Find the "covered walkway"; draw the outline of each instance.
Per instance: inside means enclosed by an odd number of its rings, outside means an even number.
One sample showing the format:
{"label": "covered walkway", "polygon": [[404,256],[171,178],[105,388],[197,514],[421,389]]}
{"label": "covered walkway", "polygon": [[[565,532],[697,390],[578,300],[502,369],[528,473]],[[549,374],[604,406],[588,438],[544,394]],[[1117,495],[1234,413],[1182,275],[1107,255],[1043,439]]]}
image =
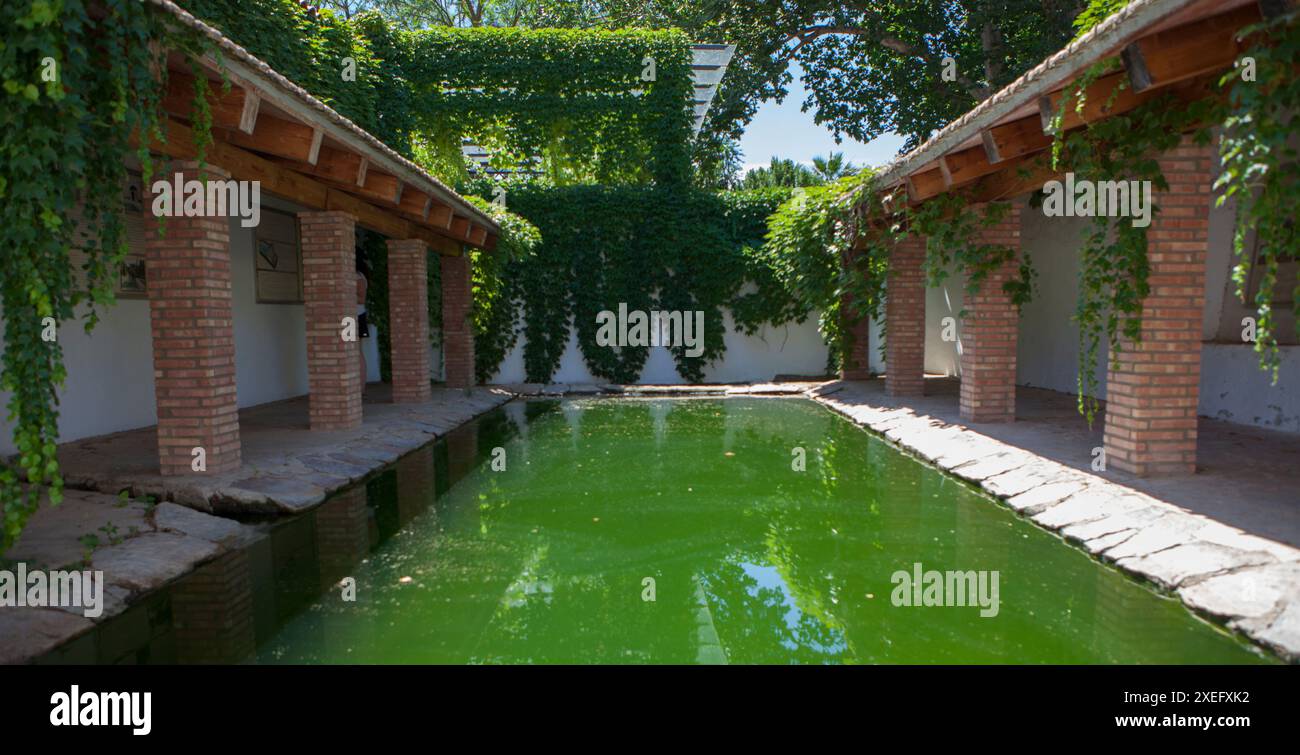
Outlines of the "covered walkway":
{"label": "covered walkway", "polygon": [[367,389],[361,422],[353,427],[331,430],[311,429],[309,400],[306,396],[240,410],[239,421],[243,449],[241,464],[232,470],[191,476],[163,475],[158,470],[157,427],[146,427],[67,443],[60,446],[59,461],[68,487],[114,494],[126,489],[135,497],[151,496],[218,513],[297,513],[321,503],[330,494],[429,443],[476,416],[508,401],[514,394],[496,388],[432,389],[430,400],[419,403],[393,403],[390,385],[370,384]]}

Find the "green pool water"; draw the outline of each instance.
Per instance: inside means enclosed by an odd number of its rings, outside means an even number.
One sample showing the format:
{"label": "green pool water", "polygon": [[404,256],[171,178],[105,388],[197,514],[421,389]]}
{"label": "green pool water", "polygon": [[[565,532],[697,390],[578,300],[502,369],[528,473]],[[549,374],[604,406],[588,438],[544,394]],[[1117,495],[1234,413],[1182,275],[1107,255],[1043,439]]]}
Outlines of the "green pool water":
{"label": "green pool water", "polygon": [[[344,587],[332,586],[277,624],[277,630],[257,645],[256,662],[270,663],[1249,663],[1267,660],[1244,643],[1192,615],[1183,606],[1109,569],[982,495],[915,460],[812,402],[797,399],[728,399],[516,401],[463,431],[456,447],[423,451],[400,464],[395,475],[375,481],[357,506],[368,506],[370,533],[356,557],[320,582],[355,579],[355,601],[344,600]],[[977,605],[895,605],[898,572],[924,571],[997,574],[997,613]],[[340,527],[316,523],[317,550]]]}

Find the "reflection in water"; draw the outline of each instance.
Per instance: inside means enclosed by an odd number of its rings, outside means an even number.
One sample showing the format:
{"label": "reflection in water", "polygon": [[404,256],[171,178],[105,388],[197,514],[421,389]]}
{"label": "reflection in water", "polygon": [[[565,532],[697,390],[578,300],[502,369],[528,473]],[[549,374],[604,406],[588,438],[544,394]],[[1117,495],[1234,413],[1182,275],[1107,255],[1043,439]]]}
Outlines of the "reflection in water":
{"label": "reflection in water", "polygon": [[237,550],[222,555],[198,568],[171,591],[172,618],[176,636],[176,661],[180,663],[235,663],[245,658],[255,649],[256,638],[249,550]]}
{"label": "reflection in water", "polygon": [[[924,466],[808,401],[726,399],[525,401],[486,416],[298,518],[266,527],[267,538],[211,564],[130,614],[130,627],[110,632],[106,623],[99,660],[329,663],[442,662],[496,663],[1245,662],[1261,660],[1250,648],[1191,616],[1179,603],[1156,595],[1023,521],[961,484]],[[964,607],[894,607],[889,575],[916,562],[938,570],[997,570],[1001,576],[1001,611],[991,619]],[[345,601],[337,585],[344,576],[356,579],[356,601]],[[498,445],[507,451],[507,469],[494,472],[488,463]],[[807,471],[791,469],[791,450],[806,449]]]}

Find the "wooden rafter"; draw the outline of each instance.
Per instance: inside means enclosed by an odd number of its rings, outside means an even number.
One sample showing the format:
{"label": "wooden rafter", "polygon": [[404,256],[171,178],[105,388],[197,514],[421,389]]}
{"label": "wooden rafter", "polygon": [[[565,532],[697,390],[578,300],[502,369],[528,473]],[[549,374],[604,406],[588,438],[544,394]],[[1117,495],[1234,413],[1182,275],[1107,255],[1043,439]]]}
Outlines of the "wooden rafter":
{"label": "wooden rafter", "polygon": [[[261,99],[253,90],[239,86],[232,86],[225,91],[221,82],[208,80],[207,101],[214,128],[233,130],[252,135],[259,114]],[[168,71],[167,85],[161,96],[161,106],[167,113],[187,120],[191,118],[195,95],[195,77],[182,71]]]}
{"label": "wooden rafter", "polygon": [[[1242,28],[1262,18],[1259,6],[1252,4],[1148,35],[1125,47],[1121,56],[1126,68],[1099,78],[1084,90],[1084,106],[1079,110],[1072,101],[1065,106],[1060,127],[1066,131],[1124,113],[1170,93],[1182,104],[1217,95],[1212,83],[1220,71],[1233,65],[1240,52],[1237,36]],[[1062,87],[1039,98],[1039,114],[999,124],[980,131],[981,145],[956,150],[942,156],[938,162],[906,176],[911,204],[977,182],[985,187],[984,193],[1001,191],[998,187],[1015,186],[1027,163],[1022,159],[1041,154],[1051,146],[1050,128],[1070,87]]]}
{"label": "wooden rafter", "polygon": [[[394,238],[420,238],[441,254],[455,255],[461,253],[460,239],[453,240],[430,229],[313,178],[291,169],[281,163],[223,141],[215,141],[207,148],[207,161],[226,169],[237,180],[259,181],[264,191],[316,210],[339,210],[348,212],[356,217],[359,224]],[[198,156],[190,127],[168,118],[165,124],[165,140],[152,143],[151,150],[178,159],[194,159]]]}
{"label": "wooden rafter", "polygon": [[[427,192],[388,172],[375,169],[368,158],[339,143],[337,136],[328,138],[326,125],[295,120],[297,115],[285,116],[285,103],[276,99],[277,107],[269,112],[263,106],[263,95],[237,78],[231,87],[209,78],[207,95],[214,143],[208,148],[210,162],[231,171],[236,180],[260,180],[268,191],[317,209],[342,209],[354,213],[361,223],[393,237],[423,238],[442,254],[459,254],[462,241],[481,246],[491,234],[486,226],[470,217],[456,216],[465,222],[463,228],[452,229],[454,210]],[[183,70],[171,69],[160,103],[168,116],[167,133],[189,133],[197,79]],[[176,157],[197,157],[190,141],[178,147],[175,139],[168,138],[169,147],[158,151]]]}

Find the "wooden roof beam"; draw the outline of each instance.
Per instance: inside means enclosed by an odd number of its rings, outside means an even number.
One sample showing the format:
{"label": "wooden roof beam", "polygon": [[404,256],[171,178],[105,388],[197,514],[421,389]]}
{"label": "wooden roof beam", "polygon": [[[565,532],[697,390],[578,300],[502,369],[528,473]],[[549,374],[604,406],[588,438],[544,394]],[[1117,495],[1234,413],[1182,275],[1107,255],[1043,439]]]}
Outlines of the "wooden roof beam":
{"label": "wooden roof beam", "polygon": [[1121,57],[1134,91],[1142,92],[1155,87],[1168,85],[1207,73],[1231,67],[1240,53],[1237,35],[1241,28],[1258,22],[1262,19],[1260,7],[1251,3],[1231,11],[1146,36],[1124,48]]}
{"label": "wooden roof beam", "polygon": [[933,197],[944,192],[945,188],[942,170],[938,167],[934,167],[911,174],[907,178],[909,203],[916,203]]}
{"label": "wooden roof beam", "polygon": [[236,130],[228,130],[223,133],[214,130],[214,138],[222,139],[237,147],[310,165],[315,165],[322,145],[323,131],[308,125],[263,113],[258,116],[252,133],[246,133]]}
{"label": "wooden roof beam", "polygon": [[1051,137],[1044,133],[1039,118],[1032,116],[982,130],[981,138],[987,159],[990,164],[996,164],[1049,148],[1052,142]]}
{"label": "wooden roof beam", "polygon": [[[222,141],[215,141],[207,149],[207,161],[228,171],[235,180],[258,180],[266,192],[315,210],[340,210],[352,214],[360,225],[397,239],[418,238],[424,240],[442,255],[456,255],[462,252],[460,244],[416,223],[402,218],[392,211],[383,209],[296,171],[285,165]],[[168,118],[164,125],[166,141],[151,144],[152,150],[176,159],[195,159],[197,155],[193,133],[187,126]]]}
{"label": "wooden roof beam", "polygon": [[402,190],[398,204],[399,210],[406,214],[417,217],[420,222],[427,222],[429,211],[432,201],[432,196],[407,184]]}
{"label": "wooden roof beam", "polygon": [[469,219],[462,216],[455,216],[450,227],[450,232],[452,237],[458,239],[468,241],[470,237],[470,233],[472,229],[472,225]]}
{"label": "wooden roof beam", "polygon": [[[226,92],[221,82],[208,80],[207,99],[213,127],[239,131],[245,134],[252,134],[259,114],[261,99],[254,90],[234,85]],[[165,112],[190,121],[195,95],[195,77],[182,71],[168,71],[167,84],[161,98],[161,106]]]}

